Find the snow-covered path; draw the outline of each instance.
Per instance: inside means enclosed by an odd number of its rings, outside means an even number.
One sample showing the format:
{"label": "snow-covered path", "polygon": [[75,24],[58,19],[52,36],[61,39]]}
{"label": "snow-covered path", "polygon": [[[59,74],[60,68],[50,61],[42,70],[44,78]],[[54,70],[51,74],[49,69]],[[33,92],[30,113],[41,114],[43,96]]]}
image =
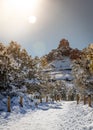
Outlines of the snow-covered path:
{"label": "snow-covered path", "polygon": [[[5,123],[1,123],[0,128],[0,130],[93,130],[93,108],[89,108],[88,105],[85,105],[85,106],[81,104],[77,105],[76,102],[57,102],[59,103],[50,104],[52,103],[45,105],[40,105],[39,108],[34,110],[35,111],[30,111],[23,115],[19,116],[13,113],[14,114],[11,114],[7,122]],[[16,119],[19,118],[21,119]]]}

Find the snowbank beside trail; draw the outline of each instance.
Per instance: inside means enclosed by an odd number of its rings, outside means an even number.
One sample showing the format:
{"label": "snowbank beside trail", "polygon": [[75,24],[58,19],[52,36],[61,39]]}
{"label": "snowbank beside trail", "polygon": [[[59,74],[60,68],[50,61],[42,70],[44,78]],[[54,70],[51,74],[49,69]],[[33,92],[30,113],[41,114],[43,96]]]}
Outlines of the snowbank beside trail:
{"label": "snowbank beside trail", "polygon": [[93,119],[93,108],[88,107],[88,105],[83,105],[82,103],[78,105],[74,102],[67,102],[69,108],[67,112],[68,113],[66,113],[63,115],[59,117],[62,119],[62,130],[93,130],[93,121],[92,123]]}
{"label": "snowbank beside trail", "polygon": [[17,113],[19,114],[13,113],[15,112],[9,114],[8,117],[4,118],[3,119],[4,112],[0,117],[0,130],[35,130],[93,130],[93,108],[88,107],[88,105],[83,105],[82,103],[78,105],[77,105],[75,101],[74,102],[70,101],[69,102],[61,101],[63,102],[46,103],[40,104],[37,109],[32,110],[28,110],[27,113],[23,114],[24,113]]}

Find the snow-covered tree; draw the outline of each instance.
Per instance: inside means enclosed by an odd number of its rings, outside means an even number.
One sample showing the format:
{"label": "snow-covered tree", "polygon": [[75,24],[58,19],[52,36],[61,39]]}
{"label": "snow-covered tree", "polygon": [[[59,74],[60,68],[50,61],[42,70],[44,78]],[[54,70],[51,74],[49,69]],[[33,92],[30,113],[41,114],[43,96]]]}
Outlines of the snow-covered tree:
{"label": "snow-covered tree", "polygon": [[84,94],[93,93],[93,44],[90,44],[87,48],[83,49],[82,52],[81,59],[79,59],[76,61],[74,61],[73,65],[72,69],[73,67],[74,81],[75,85],[78,90],[79,91]]}

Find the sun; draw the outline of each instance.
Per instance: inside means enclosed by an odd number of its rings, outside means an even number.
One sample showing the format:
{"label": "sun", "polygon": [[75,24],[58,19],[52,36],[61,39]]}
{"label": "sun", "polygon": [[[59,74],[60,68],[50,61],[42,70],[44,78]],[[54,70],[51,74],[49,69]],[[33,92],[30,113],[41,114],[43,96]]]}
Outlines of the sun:
{"label": "sun", "polygon": [[28,22],[33,24],[36,23],[37,19],[36,16],[29,16],[28,18]]}

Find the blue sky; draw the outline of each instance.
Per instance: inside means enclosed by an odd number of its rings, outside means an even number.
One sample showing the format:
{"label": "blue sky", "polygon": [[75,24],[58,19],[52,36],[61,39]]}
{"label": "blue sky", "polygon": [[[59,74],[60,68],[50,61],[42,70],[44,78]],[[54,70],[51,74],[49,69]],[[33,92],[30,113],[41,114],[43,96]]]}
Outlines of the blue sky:
{"label": "blue sky", "polygon": [[[0,42],[1,42],[7,45],[11,40],[18,42],[22,47],[26,49],[28,53],[34,57],[35,55],[41,56],[58,47],[59,42],[62,38],[66,38],[70,43],[70,46],[73,48],[83,49],[85,47],[89,45],[87,44],[93,43],[93,0],[36,0],[36,5],[33,5],[34,8],[32,8],[31,3],[28,2],[32,0],[22,0],[25,1],[19,0],[0,0]],[[37,20],[34,24],[30,23],[29,24],[28,17],[32,15],[35,16]],[[26,3],[28,5],[25,7]],[[23,5],[23,3],[25,3],[24,6]],[[22,6],[24,7],[23,9]]]}

